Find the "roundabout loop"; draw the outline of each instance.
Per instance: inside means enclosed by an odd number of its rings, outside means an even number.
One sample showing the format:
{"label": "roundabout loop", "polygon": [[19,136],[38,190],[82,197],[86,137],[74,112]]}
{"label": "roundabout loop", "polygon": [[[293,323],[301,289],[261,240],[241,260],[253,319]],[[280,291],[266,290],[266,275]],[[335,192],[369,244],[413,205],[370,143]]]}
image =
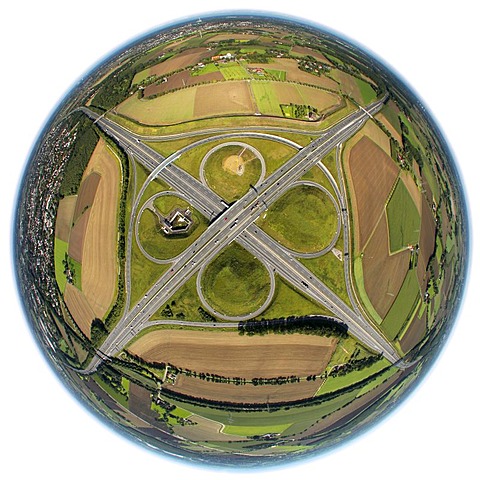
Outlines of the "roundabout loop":
{"label": "roundabout loop", "polygon": [[201,283],[201,279],[205,269],[210,263],[202,265],[197,275],[196,282],[197,293],[202,304],[208,312],[217,317],[224,320],[236,322],[248,320],[257,316],[267,309],[273,299],[275,292],[275,274],[273,268],[268,263],[262,262],[257,256],[257,258],[267,270],[270,280],[270,291],[264,303],[255,311],[245,315],[235,316],[231,316],[223,314],[217,311],[208,303],[203,294]]}
{"label": "roundabout loop", "polygon": [[255,186],[260,185],[263,181],[266,175],[266,164],[263,156],[257,149],[250,145],[246,143],[237,141],[233,141],[229,142],[226,142],[218,145],[209,150],[203,158],[200,165],[200,180],[206,187],[211,188],[206,180],[204,171],[205,165],[211,155],[217,151],[225,147],[232,146],[237,146],[242,147],[251,151],[259,160],[261,164],[261,173],[259,178],[255,184]]}
{"label": "roundabout loop", "polygon": [[337,242],[340,235],[342,226],[341,215],[341,210],[336,199],[324,186],[312,181],[304,180],[306,181],[297,181],[291,184],[289,188],[284,193],[284,194],[293,188],[300,186],[308,186],[316,188],[326,193],[329,198],[332,202],[335,208],[337,215],[337,225],[335,234],[329,244],[325,247],[317,252],[305,253],[296,251],[285,246],[279,242],[281,248],[293,256],[300,258],[316,258],[322,256],[331,251]]}
{"label": "roundabout loop", "polygon": [[147,208],[150,210],[154,200],[162,196],[175,196],[180,198],[186,201],[190,206],[190,203],[187,196],[180,192],[172,191],[163,191],[155,194],[148,198],[139,210],[137,216],[135,223],[135,238],[137,245],[144,256],[149,260],[155,263],[160,264],[168,264],[174,262],[183,252],[180,253],[174,257],[167,259],[159,259],[151,255],[146,251],[141,243],[138,230],[140,222],[141,217],[143,213]]}

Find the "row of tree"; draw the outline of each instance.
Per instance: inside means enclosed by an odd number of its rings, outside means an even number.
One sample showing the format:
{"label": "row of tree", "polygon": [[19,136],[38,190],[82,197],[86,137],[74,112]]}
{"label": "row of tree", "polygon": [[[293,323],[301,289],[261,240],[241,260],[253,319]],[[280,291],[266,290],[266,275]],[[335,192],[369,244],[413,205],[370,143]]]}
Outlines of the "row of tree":
{"label": "row of tree", "polygon": [[329,337],[332,336],[343,338],[347,337],[348,328],[345,324],[323,316],[308,316],[298,317],[291,316],[287,317],[282,317],[274,319],[248,320],[239,322],[238,329],[240,335],[263,335],[272,333],[275,334],[291,334],[296,333],[316,335]]}

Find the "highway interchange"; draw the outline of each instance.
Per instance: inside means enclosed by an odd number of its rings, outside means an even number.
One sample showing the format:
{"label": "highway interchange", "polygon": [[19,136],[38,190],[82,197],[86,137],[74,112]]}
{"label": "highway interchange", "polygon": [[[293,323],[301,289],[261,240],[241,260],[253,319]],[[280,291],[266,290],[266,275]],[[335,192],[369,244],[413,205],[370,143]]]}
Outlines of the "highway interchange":
{"label": "highway interchange", "polygon": [[[256,132],[252,133],[241,128],[233,131],[209,130],[214,136],[194,142],[166,159],[143,142],[145,138],[134,134],[104,116],[100,116],[87,108],[81,108],[104,132],[112,138],[151,173],[138,193],[133,206],[128,230],[126,260],[126,283],[127,299],[130,299],[130,257],[135,225],[139,220],[140,200],[149,183],[157,177],[161,179],[190,204],[210,220],[209,226],[203,234],[179,255],[169,261],[170,267],[151,287],[145,295],[130,311],[126,310],[121,319],[111,332],[85,371],[90,374],[104,361],[116,355],[144,328],[157,324],[177,324],[181,321],[151,321],[151,317],[186,282],[203,267],[212,261],[220,251],[234,241],[246,248],[267,267],[271,279],[274,272],[290,284],[330,310],[336,318],[348,326],[349,333],[369,347],[400,367],[402,363],[396,350],[362,313],[353,296],[350,284],[348,251],[344,252],[345,277],[349,296],[353,309],[334,293],[297,259],[294,253],[288,250],[258,227],[255,222],[265,210],[289,189],[296,185],[305,173],[317,164],[326,173],[338,199],[335,203],[340,222],[340,211],[346,248],[348,248],[349,226],[345,187],[342,179],[339,187],[330,173],[320,162],[326,155],[356,133],[368,119],[382,109],[384,98],[346,116],[305,147],[273,134]],[[239,200],[229,205],[205,184],[197,180],[174,163],[186,150],[215,139],[225,141],[231,138],[245,137],[268,138],[272,140],[287,142],[298,150],[294,156],[269,176],[260,181]],[[213,311],[206,302],[198,288],[203,305],[221,318],[238,322],[211,324],[214,328],[229,326],[235,327],[241,318],[230,318]],[[190,134],[168,135],[169,140],[194,135]],[[341,169],[337,153],[337,168]],[[159,141],[158,136],[147,139]]]}

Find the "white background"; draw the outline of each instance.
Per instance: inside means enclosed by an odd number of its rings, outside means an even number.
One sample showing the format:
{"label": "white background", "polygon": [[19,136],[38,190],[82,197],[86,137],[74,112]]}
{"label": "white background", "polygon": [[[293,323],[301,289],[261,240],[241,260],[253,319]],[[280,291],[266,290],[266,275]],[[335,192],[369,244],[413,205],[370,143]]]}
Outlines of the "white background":
{"label": "white background", "polygon": [[[477,470],[479,418],[478,409],[478,370],[479,320],[478,316],[479,262],[477,246],[480,198],[478,185],[480,125],[478,121],[480,87],[477,49],[480,41],[475,2],[426,2],[405,0],[401,2],[276,0],[234,2],[229,0],[163,2],[145,0],[137,2],[85,0],[78,2],[48,1],[16,2],[2,11],[0,97],[2,183],[0,210],[2,328],[0,335],[1,372],[0,391],[2,452],[1,470],[10,478],[40,477],[54,479],[115,478],[194,478],[200,480],[315,478],[353,478],[357,480],[385,477],[389,479],[422,478],[474,478]],[[303,463],[292,464],[266,471],[212,470],[178,462],[148,451],[119,436],[86,411],[61,384],[41,355],[20,308],[11,265],[11,228],[18,186],[31,147],[47,118],[75,81],[103,57],[140,34],[176,19],[221,9],[259,9],[281,12],[319,23],[354,40],[376,54],[405,78],[432,112],[446,135],[456,157],[468,194],[473,235],[470,280],[464,303],[453,334],[431,373],[413,394],[388,419],[360,438],[331,453]]]}

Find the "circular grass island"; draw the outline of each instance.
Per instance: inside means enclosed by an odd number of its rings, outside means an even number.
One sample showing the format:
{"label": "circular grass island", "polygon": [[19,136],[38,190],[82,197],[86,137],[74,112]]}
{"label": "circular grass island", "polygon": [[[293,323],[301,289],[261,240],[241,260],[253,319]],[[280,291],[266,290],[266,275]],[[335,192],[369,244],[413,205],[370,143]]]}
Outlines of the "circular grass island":
{"label": "circular grass island", "polygon": [[200,173],[202,180],[216,193],[228,203],[236,201],[248,192],[249,188],[261,181],[264,175],[264,161],[259,152],[248,144],[237,142],[231,142],[215,147],[207,153],[202,162]]}
{"label": "circular grass island", "polygon": [[339,232],[338,208],[329,192],[322,187],[313,183],[297,184],[270,206],[263,216],[259,219],[258,224],[262,229],[289,250],[302,254],[315,254],[324,250],[330,245],[335,242]]}
{"label": "circular grass island", "polygon": [[201,270],[197,280],[197,291],[205,307],[221,318],[234,320],[250,318],[256,316],[268,306],[274,293],[274,274],[249,252],[237,243],[233,243],[222,251],[214,260]]}
{"label": "circular grass island", "polygon": [[[153,259],[164,261],[171,259],[177,256],[181,253],[198,238],[206,229],[208,225],[207,219],[202,215],[185,200],[176,195],[170,194],[166,192],[162,192],[150,198],[141,209],[139,213],[139,221],[137,225],[137,233],[138,243],[141,250]],[[176,211],[189,211],[189,217],[191,221],[189,228],[182,232],[170,234],[165,233],[164,229],[162,228],[163,220]]]}

